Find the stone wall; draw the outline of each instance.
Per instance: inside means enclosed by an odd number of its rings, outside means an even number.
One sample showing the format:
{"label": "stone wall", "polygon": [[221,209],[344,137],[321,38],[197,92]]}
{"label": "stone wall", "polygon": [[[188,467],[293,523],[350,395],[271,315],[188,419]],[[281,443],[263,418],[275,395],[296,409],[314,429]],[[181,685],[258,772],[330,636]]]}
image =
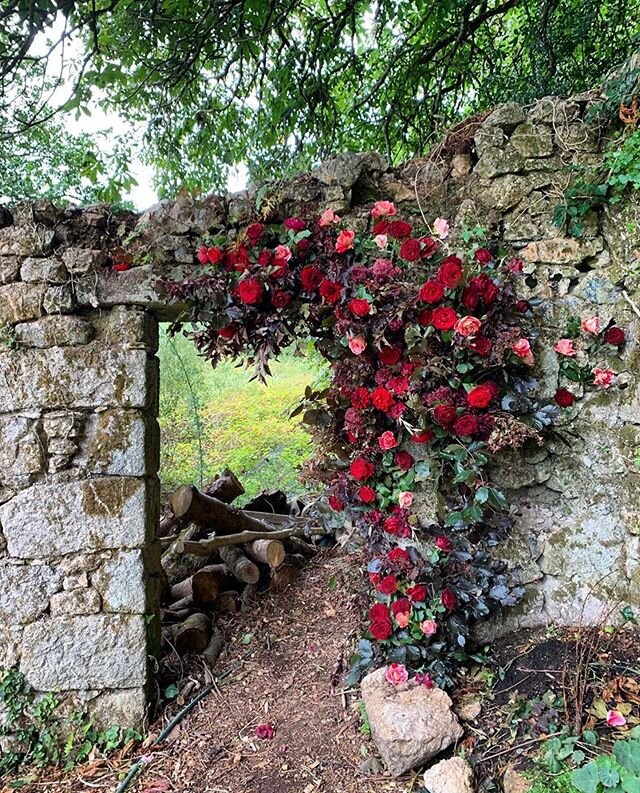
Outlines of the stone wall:
{"label": "stone wall", "polygon": [[[18,664],[36,689],[66,692],[97,711],[103,720],[140,724],[157,633],[158,553],[153,537],[158,507],[157,458],[157,321],[174,317],[177,309],[166,305],[157,283],[159,276],[197,272],[194,253],[202,233],[255,217],[255,192],[240,195],[163,203],[139,217],[100,206],[62,211],[42,202],[0,214],[0,320],[4,341],[0,353],[0,632],[0,668]],[[374,153],[337,156],[314,172],[274,185],[269,198],[272,219],[298,214],[311,216],[329,205],[356,225],[366,223],[369,201],[394,199],[403,215],[424,223],[442,215],[457,225],[484,225],[494,243],[519,254],[527,266],[523,295],[544,298],[540,335],[544,342],[557,339],[569,315],[611,317],[627,329],[628,344],[608,361],[620,375],[610,393],[589,393],[566,421],[565,438],[515,456],[495,469],[496,480],[506,485],[520,514],[517,527],[505,553],[520,564],[529,589],[526,604],[492,630],[512,629],[515,620],[526,623],[597,621],[619,602],[640,605],[640,481],[633,461],[640,443],[639,341],[638,288],[640,281],[640,205],[633,199],[588,217],[584,237],[575,240],[552,222],[552,213],[569,181],[572,163],[599,163],[607,131],[584,122],[591,94],[569,99],[545,98],[528,109],[506,104],[483,119],[474,119],[447,137],[434,156],[391,169]],[[551,397],[559,383],[555,353],[542,353],[540,363],[541,390]],[[111,264],[126,251],[136,266],[116,273]]]}

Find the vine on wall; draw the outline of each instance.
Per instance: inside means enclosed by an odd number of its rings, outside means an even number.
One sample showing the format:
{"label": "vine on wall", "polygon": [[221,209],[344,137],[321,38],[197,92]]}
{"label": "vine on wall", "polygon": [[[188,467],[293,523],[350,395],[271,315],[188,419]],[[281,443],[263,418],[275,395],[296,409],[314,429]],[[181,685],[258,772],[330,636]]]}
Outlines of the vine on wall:
{"label": "vine on wall", "polygon": [[[498,258],[468,234],[461,234],[463,252],[451,250],[449,223],[439,217],[424,234],[397,216],[394,204],[380,200],[372,207],[368,229],[358,234],[328,208],[316,222],[292,217],[277,225],[254,224],[207,239],[198,252],[203,272],[196,278],[163,283],[169,299],[188,303],[189,313],[172,330],[182,330],[213,365],[223,359],[248,356],[261,380],[269,374],[269,361],[295,340],[310,338],[332,367],[331,387],[318,396],[313,412],[322,418],[325,452],[333,457],[336,472],[328,492],[332,525],[354,524],[368,542],[371,595],[368,630],[353,661],[352,682],[379,657],[413,668],[426,684],[451,685],[454,665],[468,657],[470,625],[500,607],[515,604],[524,592],[513,574],[492,553],[513,522],[504,495],[486,474],[489,461],[502,450],[543,443],[560,410],[570,408],[576,398],[569,388],[560,388],[551,403],[536,398],[534,304],[518,298],[515,287],[523,266],[518,259]],[[583,361],[577,370],[564,338],[555,345],[566,375],[596,389],[610,387],[614,373]],[[574,330],[616,347],[625,342],[622,329],[583,324]]]}

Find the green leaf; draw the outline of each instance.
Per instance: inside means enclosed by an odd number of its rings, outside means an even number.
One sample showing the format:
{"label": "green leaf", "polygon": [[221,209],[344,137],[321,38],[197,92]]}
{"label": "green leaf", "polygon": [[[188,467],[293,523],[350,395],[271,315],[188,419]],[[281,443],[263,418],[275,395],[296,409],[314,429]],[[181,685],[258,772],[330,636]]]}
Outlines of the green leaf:
{"label": "green leaf", "polygon": [[600,780],[598,769],[593,761],[581,768],[574,770],[571,775],[571,783],[582,793],[598,793]]}
{"label": "green leaf", "polygon": [[629,771],[640,776],[640,740],[627,740],[625,741],[618,741],[614,743],[613,750],[613,754],[620,765]]}

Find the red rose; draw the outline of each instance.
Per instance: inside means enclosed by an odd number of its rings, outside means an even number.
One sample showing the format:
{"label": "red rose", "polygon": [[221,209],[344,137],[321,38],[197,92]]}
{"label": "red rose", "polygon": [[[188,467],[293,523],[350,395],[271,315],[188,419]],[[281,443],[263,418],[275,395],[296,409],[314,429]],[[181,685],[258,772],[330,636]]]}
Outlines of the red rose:
{"label": "red rose", "polygon": [[411,454],[405,451],[400,451],[396,453],[394,460],[396,465],[396,466],[400,468],[405,471],[408,471],[412,466],[414,462],[414,459]]}
{"label": "red rose", "polygon": [[388,234],[398,239],[408,238],[411,233],[413,227],[407,222],[400,220],[396,220],[389,223],[388,230]]}
{"label": "red rose", "polygon": [[408,588],[407,587],[406,594],[412,602],[421,602],[426,600],[428,592],[427,591],[427,586],[418,584]]}
{"label": "red rose", "polygon": [[328,501],[330,508],[335,511],[342,511],[344,508],[344,504],[341,499],[334,495],[329,495]]}
{"label": "red rose", "polygon": [[270,264],[272,260],[273,256],[272,252],[265,249],[260,252],[257,258],[258,265],[262,266],[266,266]]}
{"label": "red rose", "polygon": [[455,420],[453,427],[456,434],[463,436],[470,436],[478,432],[479,426],[477,418],[470,414],[463,414]]}
{"label": "red rose", "polygon": [[302,286],[305,291],[310,292],[318,288],[324,278],[321,272],[317,267],[311,266],[306,266],[300,272],[300,281]]}
{"label": "red rose", "polygon": [[450,539],[446,536],[440,535],[435,540],[435,544],[437,548],[443,551],[448,553],[453,550],[453,545]]}
{"label": "red rose", "polygon": [[320,296],[329,304],[336,304],[341,298],[342,287],[340,283],[324,278],[320,284],[319,291]]}
{"label": "red rose", "polygon": [[359,298],[354,298],[348,302],[348,307],[352,314],[358,317],[363,317],[369,314],[371,306],[369,302],[365,299]]}
{"label": "red rose", "polygon": [[132,265],[129,262],[123,261],[117,262],[113,265],[113,270],[116,272],[122,272],[126,271],[130,269]]}
{"label": "red rose", "polygon": [[492,304],[495,300],[499,293],[499,289],[493,281],[489,280],[490,281],[486,282],[483,288],[483,299],[486,305]]}
{"label": "red rose", "polygon": [[411,602],[406,598],[399,598],[391,603],[391,609],[395,617],[399,614],[408,614],[411,610]]}
{"label": "red rose", "polygon": [[208,259],[208,251],[207,247],[203,245],[198,248],[197,254],[197,258],[200,264],[207,264],[209,260]]}
{"label": "red rose", "polygon": [[473,286],[468,286],[463,292],[461,301],[464,307],[473,312],[478,306],[480,302],[481,294],[479,290]]}
{"label": "red rose", "polygon": [[382,641],[387,639],[393,634],[393,628],[389,619],[384,621],[372,622],[370,625],[370,631],[375,640]]}
{"label": "red rose", "polygon": [[414,239],[409,239],[402,243],[399,254],[402,259],[409,262],[414,262],[421,258],[422,253],[420,241]]}
{"label": "red rose", "polygon": [[449,256],[443,260],[440,266],[437,277],[439,282],[445,287],[450,288],[454,288],[458,286],[462,279],[463,275],[461,260],[455,256]]}
{"label": "red rose", "polygon": [[620,346],[624,343],[626,338],[625,333],[623,329],[616,326],[612,326],[605,332],[604,337],[605,342],[614,346]]}
{"label": "red rose", "polygon": [[390,615],[388,607],[382,603],[375,603],[369,610],[369,617],[371,621],[381,621],[390,619]]}
{"label": "red rose", "polygon": [[518,300],[515,305],[516,310],[521,313],[525,313],[529,311],[531,307],[528,301],[524,300]]}
{"label": "red rose", "polygon": [[392,564],[396,564],[400,566],[406,566],[410,564],[411,560],[409,553],[404,549],[397,546],[387,553],[386,557],[388,562]]}
{"label": "red rose", "polygon": [[384,530],[389,534],[397,536],[401,536],[403,532],[403,523],[401,519],[393,515],[386,518],[384,522]]}
{"label": "red rose", "polygon": [[466,396],[467,402],[470,407],[482,409],[488,407],[495,394],[495,389],[488,384],[483,384],[475,387],[468,392]]}
{"label": "red rose", "polygon": [[443,299],[444,295],[444,290],[441,284],[434,280],[429,280],[421,287],[418,295],[420,300],[427,303],[436,303]]}
{"label": "red rose", "polygon": [[443,404],[445,405],[437,405],[434,409],[433,414],[435,422],[441,426],[446,428],[452,425],[457,416],[457,411],[454,405]]}
{"label": "red rose", "polygon": [[358,456],[350,465],[350,473],[357,481],[364,481],[372,477],[375,471],[373,464]]}
{"label": "red rose", "polygon": [[385,346],[379,351],[378,356],[381,363],[387,366],[393,366],[400,360],[402,353],[400,349],[394,346]]}
{"label": "red rose", "polygon": [[303,260],[311,248],[311,241],[307,238],[302,238],[296,245],[296,250],[299,260]]}
{"label": "red rose", "polygon": [[418,240],[422,245],[422,249],[421,254],[422,258],[428,259],[431,258],[438,249],[439,245],[437,241],[430,237],[423,237]]}
{"label": "red rose", "polygon": [[260,223],[254,223],[247,227],[246,233],[250,243],[253,247],[260,240],[264,231],[264,226]]}
{"label": "red rose", "polygon": [[389,390],[381,386],[372,391],[371,396],[373,404],[376,408],[384,412],[388,411],[395,403],[395,400]]}
{"label": "red rose", "polygon": [[236,289],[237,295],[242,302],[249,305],[253,305],[261,302],[263,295],[263,285],[258,279],[250,277],[239,282]]}
{"label": "red rose", "polygon": [[432,320],[433,312],[431,309],[423,309],[418,316],[418,323],[422,326],[429,326]]}
{"label": "red rose", "polygon": [[432,323],[435,328],[442,331],[447,331],[453,329],[458,320],[458,316],[453,308],[447,307],[445,308],[438,308],[433,311]]}
{"label": "red rose", "polygon": [[373,237],[375,236],[387,233],[390,224],[388,220],[382,219],[377,222],[373,227],[371,231]]}
{"label": "red rose", "polygon": [[469,345],[470,349],[471,349],[477,354],[482,357],[489,355],[492,349],[492,342],[488,338],[481,336],[477,336]]}
{"label": "red rose", "polygon": [[273,306],[277,309],[281,309],[286,307],[290,303],[292,299],[292,295],[286,291],[280,290],[276,290],[273,294],[272,298],[272,302]]}
{"label": "red rose", "polygon": [[444,606],[449,610],[453,610],[456,606],[458,601],[456,596],[454,592],[450,589],[445,589],[441,594],[441,601]]}
{"label": "red rose", "polygon": [[427,429],[414,434],[411,437],[412,441],[416,443],[421,444],[427,443],[433,438],[434,434],[433,430]]}
{"label": "red rose", "polygon": [[371,488],[367,486],[363,486],[359,488],[358,493],[360,499],[363,503],[368,504],[374,502],[376,499],[376,492]]}
{"label": "red rose", "polygon": [[304,230],[306,227],[306,222],[302,219],[290,217],[283,221],[283,226],[288,229],[298,232]]}
{"label": "red rose", "polygon": [[359,409],[365,409],[371,404],[371,398],[368,390],[365,386],[356,388],[351,397],[351,402],[353,407]]}
{"label": "red rose", "polygon": [[381,594],[389,595],[395,592],[397,588],[397,578],[393,575],[387,575],[378,582],[377,589]]}
{"label": "red rose", "polygon": [[241,272],[249,268],[250,264],[249,253],[247,247],[244,245],[239,245],[238,247],[230,251],[228,251],[225,257],[226,265],[235,270]]}
{"label": "red rose", "polygon": [[235,329],[232,325],[218,329],[218,334],[220,337],[228,340],[233,338],[235,335]]}
{"label": "red rose", "polygon": [[493,257],[490,251],[485,248],[478,248],[475,253],[474,257],[479,263],[486,264],[492,261]]}
{"label": "red rose", "polygon": [[216,247],[211,247],[207,249],[207,257],[210,264],[215,265],[221,262],[223,258],[223,254],[222,250]]}
{"label": "red rose", "polygon": [[574,404],[575,398],[574,394],[567,389],[563,388],[559,388],[556,392],[555,396],[555,400],[557,404],[561,407],[565,408],[569,407]]}

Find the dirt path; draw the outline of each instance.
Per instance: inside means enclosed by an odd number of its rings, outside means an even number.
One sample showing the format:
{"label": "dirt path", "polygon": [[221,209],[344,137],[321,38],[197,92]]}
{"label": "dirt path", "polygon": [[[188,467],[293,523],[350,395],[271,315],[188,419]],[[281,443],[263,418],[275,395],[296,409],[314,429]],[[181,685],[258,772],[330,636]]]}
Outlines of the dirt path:
{"label": "dirt path", "polygon": [[[358,632],[362,605],[357,599],[362,588],[360,559],[332,550],[313,562],[295,585],[282,594],[261,596],[251,611],[234,617],[225,627],[228,648],[219,661],[218,672],[238,662],[240,666],[174,730],[162,747],[150,752],[143,772],[130,789],[133,793],[278,793],[379,793],[407,791],[410,780],[394,781],[380,773],[364,774],[360,764],[372,754],[370,739],[361,732],[361,721],[355,706],[358,694],[343,693],[343,675]],[[116,761],[98,761],[57,780],[48,777],[21,790],[63,793],[81,791],[112,791],[136,755]],[[267,722],[276,729],[272,740],[255,738],[256,725]],[[207,681],[204,674],[198,674],[183,704],[189,701]],[[156,735],[169,719],[169,713],[151,729]]]}

